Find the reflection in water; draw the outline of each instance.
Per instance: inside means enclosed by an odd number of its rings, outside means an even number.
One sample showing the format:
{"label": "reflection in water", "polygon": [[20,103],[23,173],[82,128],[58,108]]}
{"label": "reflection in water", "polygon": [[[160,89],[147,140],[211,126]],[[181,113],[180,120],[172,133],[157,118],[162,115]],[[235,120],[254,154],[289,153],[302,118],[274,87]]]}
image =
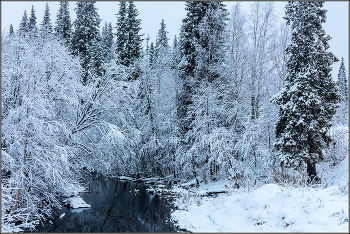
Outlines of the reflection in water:
{"label": "reflection in water", "polygon": [[[97,193],[87,193],[79,195],[88,203],[92,208],[71,209],[64,207],[56,214],[52,224],[47,223],[46,225],[38,228],[35,232],[175,232],[175,230],[170,222],[170,210],[169,203],[163,199],[160,199],[158,195],[151,195],[146,192],[146,186],[142,184],[108,178],[97,174],[92,174],[90,181],[90,190]],[[60,219],[58,217],[64,213],[64,217]]]}

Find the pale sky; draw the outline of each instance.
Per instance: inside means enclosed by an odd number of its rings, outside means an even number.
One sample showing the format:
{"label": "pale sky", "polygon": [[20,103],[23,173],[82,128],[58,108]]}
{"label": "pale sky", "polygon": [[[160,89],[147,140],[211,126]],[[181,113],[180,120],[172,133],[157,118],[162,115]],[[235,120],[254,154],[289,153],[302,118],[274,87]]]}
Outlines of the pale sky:
{"label": "pale sky", "polygon": [[[171,46],[175,34],[178,36],[182,20],[186,16],[185,5],[185,1],[134,1],[139,13],[139,17],[142,21],[142,28],[141,33],[144,34],[144,39],[149,33],[151,42],[155,42],[156,35],[160,27],[161,20],[164,19],[170,40],[169,42]],[[326,23],[323,25],[326,33],[332,37],[329,43],[330,49],[339,59],[343,56],[345,60],[345,65],[348,75],[349,73],[349,5],[348,1],[327,1],[324,5],[324,9],[328,10]],[[17,30],[25,9],[29,17],[30,14],[32,4],[36,12],[37,20],[37,24],[41,24],[46,2],[44,1],[1,1],[1,30],[7,30],[12,22],[15,31]],[[97,1],[96,6],[101,19],[100,29],[104,26],[105,22],[111,22],[114,27],[116,24],[116,14],[119,8],[118,1]],[[277,19],[283,22],[284,10],[286,2],[282,1],[274,2]],[[59,7],[59,1],[48,1],[51,15],[51,21],[54,25],[56,17]],[[73,22],[76,17],[75,12],[76,2],[70,2],[69,6],[70,10],[70,15]],[[339,69],[340,61],[333,66],[333,76],[336,80]],[[252,2],[244,1],[242,5],[243,10],[249,11],[249,7]],[[224,1],[229,11],[234,3],[232,1]]]}

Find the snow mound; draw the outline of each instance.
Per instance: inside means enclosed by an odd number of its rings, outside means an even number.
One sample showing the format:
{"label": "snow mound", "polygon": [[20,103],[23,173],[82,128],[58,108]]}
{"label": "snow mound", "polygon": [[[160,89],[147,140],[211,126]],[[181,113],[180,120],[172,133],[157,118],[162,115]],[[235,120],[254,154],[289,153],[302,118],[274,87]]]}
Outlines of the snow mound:
{"label": "snow mound", "polygon": [[178,227],[194,232],[348,232],[348,197],[335,191],[339,188],[331,187],[325,189],[309,188],[284,188],[275,184],[267,184],[254,191],[247,193],[234,194],[230,196],[226,195],[222,195],[216,198],[209,197],[199,198],[197,197],[189,198],[187,202],[181,201],[181,204],[176,204],[179,200],[174,203],[183,210],[177,210],[172,213],[172,220],[177,221]]}
{"label": "snow mound", "polygon": [[88,204],[79,196],[77,196],[75,197],[68,198],[63,200],[63,203],[69,207],[74,209],[81,208],[89,208],[92,206]]}

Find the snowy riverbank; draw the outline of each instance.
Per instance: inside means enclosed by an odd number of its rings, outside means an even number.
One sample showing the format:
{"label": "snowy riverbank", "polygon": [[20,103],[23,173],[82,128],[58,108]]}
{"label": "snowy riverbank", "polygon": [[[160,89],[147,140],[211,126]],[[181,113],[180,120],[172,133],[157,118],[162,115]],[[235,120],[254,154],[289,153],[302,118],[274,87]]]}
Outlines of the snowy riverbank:
{"label": "snowy riverbank", "polygon": [[349,219],[348,200],[348,157],[347,157],[336,166],[327,170],[325,165],[320,164],[320,173],[327,183],[323,182],[320,186],[314,187],[301,187],[295,188],[289,187],[285,187],[275,184],[266,184],[255,190],[249,192],[244,188],[236,189],[231,193],[219,194],[216,197],[200,196],[209,191],[220,191],[225,189],[225,181],[221,181],[205,185],[201,185],[198,189],[184,189],[179,187],[172,189],[181,195],[174,203],[177,208],[172,214],[172,218],[177,224],[179,228],[194,232],[347,232]]}

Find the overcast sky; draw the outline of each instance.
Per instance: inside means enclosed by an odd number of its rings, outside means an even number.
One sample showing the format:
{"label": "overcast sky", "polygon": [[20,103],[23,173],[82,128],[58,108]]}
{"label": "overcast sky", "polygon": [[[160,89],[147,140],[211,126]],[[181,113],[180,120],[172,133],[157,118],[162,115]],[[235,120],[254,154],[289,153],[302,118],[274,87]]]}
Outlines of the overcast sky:
{"label": "overcast sky", "polygon": [[[145,34],[144,39],[149,33],[150,41],[154,42],[159,29],[161,20],[164,19],[170,40],[171,45],[175,34],[178,35],[182,19],[186,16],[185,5],[185,1],[134,1],[139,13],[139,17],[142,21],[142,28],[141,33]],[[348,74],[349,52],[349,3],[346,1],[329,1],[324,4],[324,8],[328,10],[327,15],[327,21],[324,25],[326,32],[333,38],[330,41],[330,49],[339,59],[343,56],[345,60],[346,69]],[[1,1],[1,24],[2,30],[8,30],[10,24],[12,23],[15,30],[17,30],[24,11],[29,15],[31,10],[31,5],[33,5],[36,12],[37,20],[37,24],[41,24],[46,2],[44,1]],[[116,17],[115,15],[118,11],[119,6],[117,1],[97,1],[96,6],[101,19],[100,29],[107,22],[111,22],[114,27],[116,23]],[[283,21],[285,1],[274,2],[275,8],[275,13],[280,21]],[[56,16],[59,8],[59,2],[53,1],[48,2],[51,14],[51,20],[53,24],[56,20]],[[76,5],[74,1],[69,3],[72,22],[76,17],[74,9]],[[340,62],[334,64],[333,77],[337,77]],[[249,7],[252,2],[246,1],[242,3],[243,10],[249,11]],[[234,3],[232,1],[224,1],[229,11]]]}

